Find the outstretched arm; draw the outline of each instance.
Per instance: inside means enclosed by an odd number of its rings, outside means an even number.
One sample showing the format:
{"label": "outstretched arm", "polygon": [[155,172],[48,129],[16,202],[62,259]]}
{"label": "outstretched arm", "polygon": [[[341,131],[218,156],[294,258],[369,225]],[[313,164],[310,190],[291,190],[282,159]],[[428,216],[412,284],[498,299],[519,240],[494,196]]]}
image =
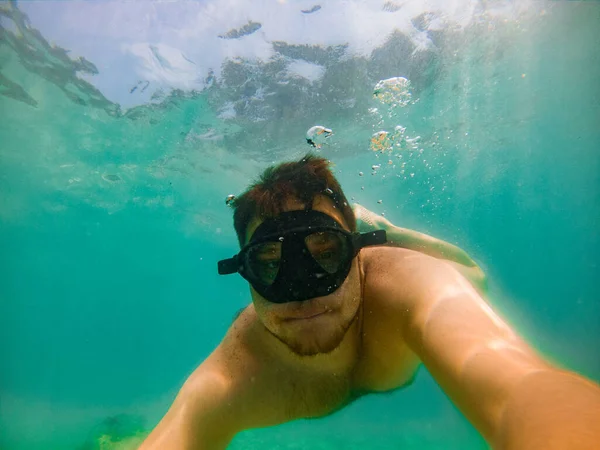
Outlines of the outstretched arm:
{"label": "outstretched arm", "polygon": [[192,374],[184,384],[167,413],[138,449],[141,450],[224,450],[237,432],[241,429],[235,416],[231,414],[229,405],[233,402],[235,396],[232,390],[232,381],[229,372],[229,359],[223,341],[213,352]]}
{"label": "outstretched arm", "polygon": [[181,390],[167,413],[138,449],[141,450],[190,450],[195,449],[218,450],[224,450],[236,432],[227,425],[227,420],[221,417],[221,411],[225,396],[225,383],[220,378],[219,374],[206,372],[194,380],[188,380]]}
{"label": "outstretched arm", "polygon": [[385,218],[372,212],[361,205],[355,204],[353,208],[357,221],[358,231],[364,232],[382,229],[386,231],[389,245],[408,249],[420,252],[438,259],[444,260],[461,273],[477,290],[481,295],[487,291],[487,279],[484,272],[472,258],[462,249],[452,244],[420,232],[396,226]]}
{"label": "outstretched arm", "polygon": [[388,302],[390,314],[395,315],[405,341],[421,360],[448,396],[482,434],[495,450],[597,450],[600,439],[600,388],[593,382],[577,374],[557,367],[542,358],[498,316],[486,302],[457,271],[435,259],[414,253],[399,257],[398,251],[390,248],[378,251],[378,263],[383,269],[370,271],[372,294]]}

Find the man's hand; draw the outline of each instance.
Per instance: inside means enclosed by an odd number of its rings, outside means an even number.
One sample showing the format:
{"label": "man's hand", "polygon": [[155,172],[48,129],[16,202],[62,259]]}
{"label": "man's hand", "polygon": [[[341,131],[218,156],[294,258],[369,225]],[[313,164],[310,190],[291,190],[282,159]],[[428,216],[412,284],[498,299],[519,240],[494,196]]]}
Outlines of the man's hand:
{"label": "man's hand", "polygon": [[476,289],[482,296],[487,290],[487,279],[483,271],[471,257],[463,250],[456,246],[444,241],[416,231],[398,227],[385,218],[372,212],[358,204],[354,204],[353,209],[357,222],[357,231],[364,232],[379,230],[386,230],[388,245],[416,251],[445,261],[461,273]]}

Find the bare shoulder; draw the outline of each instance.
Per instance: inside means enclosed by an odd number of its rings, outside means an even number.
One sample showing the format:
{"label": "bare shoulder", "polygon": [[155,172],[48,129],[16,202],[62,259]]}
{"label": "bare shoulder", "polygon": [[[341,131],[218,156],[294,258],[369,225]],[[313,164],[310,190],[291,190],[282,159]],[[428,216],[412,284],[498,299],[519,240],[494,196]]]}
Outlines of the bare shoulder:
{"label": "bare shoulder", "polygon": [[413,276],[418,273],[423,269],[429,270],[434,269],[447,272],[448,271],[452,272],[452,265],[448,264],[448,261],[437,258],[418,251],[405,248],[389,246],[375,246],[362,249],[360,254],[363,261],[363,266],[372,273],[378,273],[385,274],[386,269],[393,269],[402,273]]}
{"label": "bare shoulder", "polygon": [[403,291],[408,295],[414,290],[434,285],[433,280],[441,278],[446,280],[460,275],[451,264],[419,252],[403,248],[382,246],[362,249],[360,255],[367,282],[374,288],[392,285],[399,287],[404,287]]}
{"label": "bare shoulder", "polygon": [[387,246],[376,246],[372,247],[367,247],[361,250],[360,255],[365,271],[372,276],[383,275],[392,267],[394,270],[415,268],[415,265],[421,265],[426,264],[431,260],[435,259],[422,253],[404,248]]}
{"label": "bare shoulder", "polygon": [[399,313],[398,320],[408,320],[410,315],[416,311],[417,306],[422,307],[424,299],[436,297],[441,290],[451,288],[458,290],[475,292],[469,283],[451,264],[419,252],[401,248],[380,246],[361,250],[361,258],[365,276],[365,295],[377,300],[379,307],[387,309],[389,313]]}

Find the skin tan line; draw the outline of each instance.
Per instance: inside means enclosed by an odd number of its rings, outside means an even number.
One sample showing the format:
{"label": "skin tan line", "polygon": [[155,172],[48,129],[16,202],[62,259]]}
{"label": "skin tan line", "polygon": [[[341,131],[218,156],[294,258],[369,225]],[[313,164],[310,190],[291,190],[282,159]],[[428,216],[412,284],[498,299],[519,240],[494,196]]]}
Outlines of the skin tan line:
{"label": "skin tan line", "polygon": [[[167,413],[140,448],[144,450],[224,449],[237,432],[251,428],[271,426],[301,418],[326,416],[365,394],[393,390],[410,384],[419,364],[423,364],[454,403],[494,449],[561,450],[597,449],[600,442],[600,390],[597,385],[578,375],[554,367],[539,357],[490,307],[483,298],[485,279],[481,270],[462,250],[442,241],[388,224],[388,238],[393,245],[363,248],[354,260],[349,276],[338,290],[330,295],[301,302],[277,304],[268,302],[251,288],[252,302],[234,322],[221,343],[187,380]],[[345,220],[328,198],[317,196],[312,209],[327,213],[343,225]],[[286,210],[302,209],[304,205],[290,198]],[[246,231],[249,237],[261,222],[255,218]]]}

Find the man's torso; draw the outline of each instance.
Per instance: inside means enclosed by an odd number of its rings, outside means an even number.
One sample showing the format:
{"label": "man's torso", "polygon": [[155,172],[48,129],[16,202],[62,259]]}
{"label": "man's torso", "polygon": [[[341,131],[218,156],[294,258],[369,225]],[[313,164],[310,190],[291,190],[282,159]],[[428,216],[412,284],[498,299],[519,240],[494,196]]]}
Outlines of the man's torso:
{"label": "man's torso", "polygon": [[343,407],[356,398],[368,393],[389,391],[403,386],[410,382],[415,374],[419,361],[404,342],[400,325],[389,310],[388,302],[377,297],[370,285],[378,271],[382,270],[377,249],[361,251],[362,264],[365,270],[363,302],[358,312],[358,334],[355,363],[345,370],[335,371],[299,364],[294,359],[277,356],[262,350],[267,347],[265,340],[275,338],[264,331],[251,304],[237,318],[224,341],[208,360],[226,360],[231,373],[227,374],[232,387],[231,400],[227,414],[234,420],[239,421],[241,429],[270,426],[301,418],[325,416]]}

